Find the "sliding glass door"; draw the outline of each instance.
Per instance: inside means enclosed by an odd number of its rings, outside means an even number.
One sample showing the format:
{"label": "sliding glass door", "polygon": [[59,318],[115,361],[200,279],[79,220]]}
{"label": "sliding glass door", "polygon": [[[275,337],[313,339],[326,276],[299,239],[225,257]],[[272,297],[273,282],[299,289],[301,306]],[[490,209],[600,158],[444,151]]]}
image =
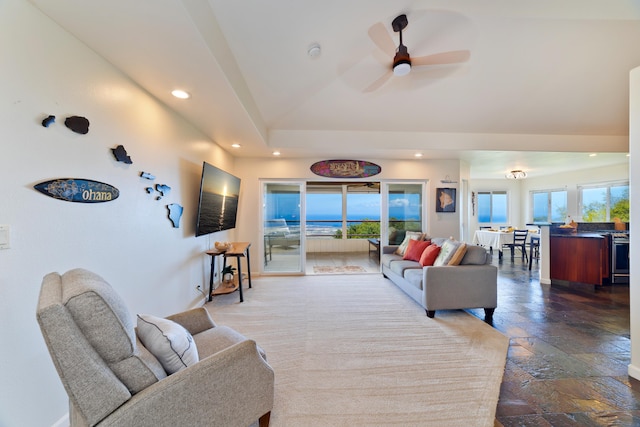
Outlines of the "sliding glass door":
{"label": "sliding glass door", "polygon": [[286,273],[299,274],[303,272],[304,258],[304,233],[303,206],[302,202],[303,198],[304,184],[299,182],[264,182],[262,184],[263,211],[262,209],[263,273]]}
{"label": "sliding glass door", "polygon": [[424,232],[426,222],[424,216],[425,207],[424,200],[425,182],[389,182],[384,184],[383,189],[383,199],[384,203],[383,207],[386,214],[384,218],[384,230],[381,230],[381,240],[382,244],[400,244],[404,238],[406,231],[419,231]]}

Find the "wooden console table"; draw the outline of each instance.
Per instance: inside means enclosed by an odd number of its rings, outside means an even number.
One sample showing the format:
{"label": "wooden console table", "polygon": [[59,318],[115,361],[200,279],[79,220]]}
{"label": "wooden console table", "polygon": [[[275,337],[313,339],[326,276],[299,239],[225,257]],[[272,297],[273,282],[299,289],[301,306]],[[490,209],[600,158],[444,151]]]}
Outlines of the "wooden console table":
{"label": "wooden console table", "polygon": [[[248,242],[231,242],[231,248],[225,251],[219,251],[215,249],[206,251],[207,255],[211,256],[211,266],[208,302],[212,300],[212,296],[216,293],[213,289],[213,284],[215,273],[215,263],[216,257],[221,256],[223,257],[223,270],[226,265],[226,261],[228,257],[235,257],[237,265],[237,273],[238,277],[237,282],[237,289],[239,290],[240,302],[243,302],[242,277],[241,257],[246,257],[247,261],[247,271],[249,288],[252,287],[250,267],[250,258],[249,249],[252,243]],[[235,291],[236,287],[234,285],[232,288],[228,288],[218,293],[229,293]],[[221,283],[223,278],[221,276]]]}

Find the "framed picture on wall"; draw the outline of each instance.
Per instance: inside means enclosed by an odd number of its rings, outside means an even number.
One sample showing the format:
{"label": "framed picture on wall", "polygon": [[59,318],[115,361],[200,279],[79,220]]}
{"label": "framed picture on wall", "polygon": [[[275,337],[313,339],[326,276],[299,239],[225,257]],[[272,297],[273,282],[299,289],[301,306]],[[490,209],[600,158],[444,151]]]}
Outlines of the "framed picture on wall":
{"label": "framed picture on wall", "polygon": [[456,212],[456,188],[436,188],[436,212]]}

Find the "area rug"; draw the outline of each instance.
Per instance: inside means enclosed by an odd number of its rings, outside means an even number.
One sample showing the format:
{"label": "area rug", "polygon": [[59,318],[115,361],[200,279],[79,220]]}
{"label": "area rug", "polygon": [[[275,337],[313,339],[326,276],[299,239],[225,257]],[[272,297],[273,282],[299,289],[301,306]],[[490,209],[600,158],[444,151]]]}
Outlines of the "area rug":
{"label": "area rug", "polygon": [[319,274],[340,274],[359,273],[363,273],[367,271],[361,266],[353,266],[349,265],[345,266],[328,266],[321,265],[317,266],[313,266],[314,273]]}
{"label": "area rug", "polygon": [[334,426],[493,426],[508,344],[506,337],[479,319],[463,311],[437,311],[435,319],[429,319],[422,308],[381,275],[335,275],[330,280],[325,276],[281,277],[261,277],[253,279],[253,288],[245,290],[243,303],[239,303],[235,294],[218,296],[206,306],[216,323],[232,327],[255,341],[264,348],[275,373],[275,400],[271,418],[271,427],[290,426],[322,427]]}

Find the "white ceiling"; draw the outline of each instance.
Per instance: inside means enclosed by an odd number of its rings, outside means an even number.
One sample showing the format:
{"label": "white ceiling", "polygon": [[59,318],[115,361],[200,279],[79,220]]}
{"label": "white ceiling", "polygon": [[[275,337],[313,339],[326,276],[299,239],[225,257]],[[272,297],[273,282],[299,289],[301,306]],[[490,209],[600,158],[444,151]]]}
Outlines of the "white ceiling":
{"label": "white ceiling", "polygon": [[[238,156],[267,156],[279,149],[284,157],[357,158],[368,160],[387,158],[411,158],[419,151],[427,158],[460,158],[470,163],[472,178],[501,178],[508,169],[524,169],[531,176],[625,162],[628,149],[628,76],[631,69],[640,65],[640,0],[539,0],[532,2],[505,0],[239,0],[113,0],[102,2],[79,0],[30,0],[34,5],[215,141]],[[409,22],[402,39],[413,57],[453,50],[469,49],[471,60],[462,64],[416,68],[406,77],[393,77],[375,92],[363,91],[389,69],[392,60],[373,43],[367,31],[378,22],[384,23],[397,45],[397,35],[389,28],[393,17],[406,12]],[[193,94],[190,100],[175,100],[169,92],[178,86]],[[321,54],[313,59],[306,53],[313,43],[321,45]],[[243,147],[235,150],[229,146],[236,141]],[[602,153],[595,157],[585,155],[590,152]]]}

